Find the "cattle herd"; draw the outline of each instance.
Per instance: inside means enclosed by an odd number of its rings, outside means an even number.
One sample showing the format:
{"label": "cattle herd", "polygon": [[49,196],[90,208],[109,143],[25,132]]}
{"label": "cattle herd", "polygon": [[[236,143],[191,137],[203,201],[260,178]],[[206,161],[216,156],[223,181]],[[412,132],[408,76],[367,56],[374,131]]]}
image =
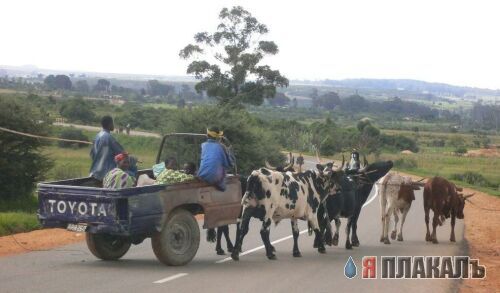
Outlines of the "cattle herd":
{"label": "cattle herd", "polygon": [[[441,177],[430,178],[425,183],[390,171],[393,166],[392,161],[382,161],[369,164],[365,159],[364,166],[354,172],[346,172],[343,159],[342,166],[337,166],[333,163],[317,164],[316,168],[302,172],[295,172],[292,159],[289,166],[275,168],[266,163],[266,168],[254,170],[243,185],[242,211],[238,220],[235,245],[230,257],[238,261],[244,237],[248,233],[250,218],[258,218],[263,222],[260,231],[268,259],[276,259],[275,250],[270,240],[270,227],[273,221],[276,225],[283,219],[290,219],[293,238],[293,257],[301,257],[298,245],[299,232],[297,220],[307,220],[310,235],[315,233],[314,248],[317,248],[319,253],[326,253],[325,245],[338,245],[339,231],[342,217],[347,219],[345,249],[351,249],[360,245],[357,233],[357,223],[362,209],[374,185],[380,198],[382,230],[380,241],[390,245],[389,234],[390,218],[394,217],[394,228],[391,233],[391,238],[403,241],[403,226],[408,212],[415,197],[414,191],[424,188],[424,199],[425,221],[427,228],[426,240],[437,244],[436,227],[443,224],[445,218],[451,217],[451,232],[450,241],[455,241],[454,228],[456,218],[463,219],[463,211],[465,200],[474,194],[464,196],[461,188]],[[429,210],[433,210],[432,235],[429,229]],[[336,224],[334,233],[331,224],[332,220]]]}

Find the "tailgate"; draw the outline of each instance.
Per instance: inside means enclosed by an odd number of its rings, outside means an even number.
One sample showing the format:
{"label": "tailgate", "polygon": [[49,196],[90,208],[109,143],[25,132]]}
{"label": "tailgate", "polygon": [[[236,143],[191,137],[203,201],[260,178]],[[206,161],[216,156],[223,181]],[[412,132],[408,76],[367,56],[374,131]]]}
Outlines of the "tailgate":
{"label": "tailgate", "polygon": [[127,203],[125,199],[104,194],[100,189],[71,186],[62,186],[47,188],[43,186],[39,186],[38,194],[39,206],[39,218],[44,227],[65,227],[69,223],[108,224],[116,223],[121,218],[125,219]]}

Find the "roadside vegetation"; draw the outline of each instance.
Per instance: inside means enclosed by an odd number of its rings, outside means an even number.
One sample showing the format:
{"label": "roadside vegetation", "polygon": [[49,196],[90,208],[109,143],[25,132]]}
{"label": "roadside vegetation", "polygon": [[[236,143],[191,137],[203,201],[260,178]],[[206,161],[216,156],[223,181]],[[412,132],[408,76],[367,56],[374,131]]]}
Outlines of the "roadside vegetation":
{"label": "roadside vegetation", "polygon": [[[422,93],[420,88],[411,91],[367,90],[362,81],[350,81],[359,84],[363,91],[325,80],[322,85],[290,85],[286,76],[264,64],[264,57],[279,53],[277,44],[265,39],[268,28],[240,6],[222,10],[218,18],[226,32],[201,32],[195,35],[194,42],[181,49],[180,57],[191,60],[186,72],[195,75],[198,82],[170,82],[155,80],[113,79],[81,75],[40,75],[29,77],[0,76],[0,126],[26,133],[92,142],[96,132],[56,126],[52,122],[65,122],[97,126],[102,115],[112,115],[115,119],[118,140],[126,150],[140,160],[139,168],[150,168],[155,161],[161,139],[124,135],[126,125],[134,129],[164,134],[172,132],[204,133],[209,126],[220,126],[230,140],[236,155],[239,173],[247,176],[253,169],[263,166],[266,159],[276,165],[284,163],[283,149],[338,158],[356,148],[371,160],[390,159],[395,162],[395,169],[427,177],[438,175],[454,180],[458,184],[472,187],[500,197],[500,156],[481,152],[486,149],[499,153],[500,106],[479,100],[470,100],[466,95],[469,88],[449,88],[444,85],[433,85],[449,89],[450,94],[445,97]],[[36,228],[36,182],[88,176],[90,163],[88,144],[52,142],[0,132],[0,235]],[[200,150],[173,144],[169,151],[181,150],[185,154],[198,154]],[[213,60],[203,49],[206,45],[218,53],[213,64],[202,59]],[[222,74],[223,67],[230,69]]]}

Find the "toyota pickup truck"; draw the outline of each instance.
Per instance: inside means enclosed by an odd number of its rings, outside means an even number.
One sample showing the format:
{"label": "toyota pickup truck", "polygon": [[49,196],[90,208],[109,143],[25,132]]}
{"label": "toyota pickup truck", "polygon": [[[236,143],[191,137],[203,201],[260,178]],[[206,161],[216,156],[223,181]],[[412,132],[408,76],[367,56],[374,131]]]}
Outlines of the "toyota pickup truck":
{"label": "toyota pickup truck", "polygon": [[[99,182],[90,177],[40,183],[37,188],[39,205],[38,216],[43,227],[56,227],[85,233],[87,246],[93,255],[103,260],[117,260],[126,254],[132,244],[140,244],[145,238],[151,238],[152,248],[158,260],[167,265],[176,266],[185,265],[193,259],[198,249],[200,240],[200,231],[196,215],[203,215],[203,228],[207,229],[236,223],[241,207],[241,187],[239,176],[230,174],[227,177],[227,190],[222,192],[197,179],[192,181],[167,185],[161,184],[115,190],[102,188]],[[193,160],[199,158],[200,144],[206,136],[202,134],[191,134],[176,133],[163,136],[156,160],[157,163],[169,156],[185,158],[189,156]],[[152,169],[140,170],[138,175],[147,174],[153,178]]]}

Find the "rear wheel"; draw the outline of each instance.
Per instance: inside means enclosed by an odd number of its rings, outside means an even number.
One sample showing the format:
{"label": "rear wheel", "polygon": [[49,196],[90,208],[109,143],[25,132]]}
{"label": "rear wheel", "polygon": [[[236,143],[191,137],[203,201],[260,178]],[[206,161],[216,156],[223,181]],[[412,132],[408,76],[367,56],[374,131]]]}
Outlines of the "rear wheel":
{"label": "rear wheel", "polygon": [[130,239],[124,237],[106,234],[95,234],[87,232],[86,237],[87,246],[93,255],[103,260],[117,260],[123,256],[129,249],[131,245]]}
{"label": "rear wheel", "polygon": [[197,252],[200,240],[200,233],[197,221],[189,211],[183,209],[179,209],[172,212],[162,230],[154,235],[152,238],[152,248],[158,260],[167,265],[174,266],[179,266],[187,264],[193,259]]}

